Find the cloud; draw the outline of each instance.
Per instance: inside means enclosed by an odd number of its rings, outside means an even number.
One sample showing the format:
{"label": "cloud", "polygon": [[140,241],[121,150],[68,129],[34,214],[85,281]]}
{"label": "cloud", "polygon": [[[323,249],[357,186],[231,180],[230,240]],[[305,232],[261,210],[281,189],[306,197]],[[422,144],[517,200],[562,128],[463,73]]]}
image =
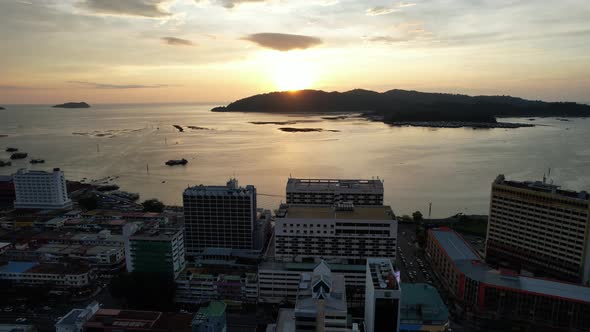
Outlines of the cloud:
{"label": "cloud", "polygon": [[185,39],[174,37],[162,37],[161,40],[165,43],[169,45],[178,46],[193,46],[194,44],[192,41]]}
{"label": "cloud", "polygon": [[[219,4],[224,7],[230,9],[235,7],[243,3],[252,3],[263,2],[267,2],[267,0],[213,0],[212,2]],[[195,0],[196,3],[200,3],[204,0]]]}
{"label": "cloud", "polygon": [[171,0],[82,0],[81,4],[85,7],[95,12],[103,14],[116,15],[137,16],[151,18],[155,18],[166,17],[172,15],[163,6]]}
{"label": "cloud", "polygon": [[163,84],[150,85],[130,84],[108,84],[91,82],[81,81],[68,81],[67,83],[79,85],[83,87],[95,89],[133,89],[156,88],[162,88],[171,87],[171,85]]}
{"label": "cloud", "polygon": [[407,42],[407,41],[411,40],[411,38],[403,37],[383,36],[374,36],[372,37],[365,37],[365,39],[372,42],[393,43]]}
{"label": "cloud", "polygon": [[322,40],[318,38],[309,36],[277,33],[259,33],[255,34],[251,34],[241,39],[247,40],[257,44],[260,46],[280,51],[287,51],[295,49],[307,49],[322,44]]}
{"label": "cloud", "polygon": [[375,16],[391,14],[391,13],[398,12],[403,8],[414,6],[417,5],[414,3],[400,2],[395,5],[391,6],[378,6],[369,8],[365,11],[366,15],[371,16]]}
{"label": "cloud", "polygon": [[385,15],[399,11],[399,9],[398,8],[394,8],[381,6],[376,6],[378,7],[373,7],[368,9],[365,11],[366,15],[372,16]]}

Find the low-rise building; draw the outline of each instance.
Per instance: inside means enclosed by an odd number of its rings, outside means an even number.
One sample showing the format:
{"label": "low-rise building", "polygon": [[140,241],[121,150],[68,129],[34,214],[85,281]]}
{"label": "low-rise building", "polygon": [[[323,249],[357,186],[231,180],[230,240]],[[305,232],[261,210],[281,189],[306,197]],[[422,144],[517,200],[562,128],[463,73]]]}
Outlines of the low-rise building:
{"label": "low-rise building", "polygon": [[433,268],[443,282],[446,289],[453,298],[464,305],[474,316],[476,321],[499,330],[510,327],[515,329],[534,326],[540,329],[553,329],[590,331],[590,287],[552,280],[524,276],[512,271],[503,269],[497,270],[490,267],[481,259],[477,253],[460,235],[448,228],[429,229],[426,250],[427,256]]}
{"label": "low-rise building", "polygon": [[176,289],[175,302],[184,305],[191,306],[200,305],[210,301],[219,300],[231,305],[253,304],[257,302],[258,298],[258,283],[256,271],[247,272],[241,269],[233,270],[227,267],[203,267],[199,268],[185,268],[176,279]]}
{"label": "low-rise building", "polygon": [[11,282],[16,285],[25,285],[43,287],[65,288],[70,289],[90,287],[94,277],[94,273],[92,269],[86,266],[75,264],[55,264],[27,262],[12,262],[12,261],[0,266],[0,280],[6,280]]}
{"label": "low-rise building", "polygon": [[83,309],[72,309],[69,313],[64,316],[55,324],[56,332],[83,332],[83,327],[86,322],[99,310],[99,304],[94,301],[85,308]]}
{"label": "low-rise building", "polygon": [[211,301],[209,305],[201,307],[193,319],[192,324],[192,332],[226,332],[227,328],[226,317],[226,303],[219,301]]}
{"label": "low-rise building", "polygon": [[444,332],[448,330],[449,326],[449,312],[440,295],[436,288],[428,284],[418,283],[405,283],[400,286],[402,288],[400,314],[400,332],[426,331],[435,332]]}
{"label": "low-rise building", "polygon": [[148,332],[192,332],[191,324],[193,320],[193,315],[189,314],[175,313],[167,313],[151,311],[121,310],[117,309],[99,309],[84,325],[84,331],[91,332],[110,332],[125,331]]}

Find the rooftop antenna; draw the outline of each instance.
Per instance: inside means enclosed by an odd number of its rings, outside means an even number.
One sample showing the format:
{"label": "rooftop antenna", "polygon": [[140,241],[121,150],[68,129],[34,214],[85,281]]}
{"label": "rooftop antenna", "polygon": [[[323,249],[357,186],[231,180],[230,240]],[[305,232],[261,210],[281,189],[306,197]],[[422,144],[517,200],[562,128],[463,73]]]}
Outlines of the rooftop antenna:
{"label": "rooftop antenna", "polygon": [[431,219],[432,206],[432,202],[430,202],[429,205],[429,219]]}
{"label": "rooftop antenna", "polygon": [[546,184],[546,175],[544,172],[543,177],[543,184]]}

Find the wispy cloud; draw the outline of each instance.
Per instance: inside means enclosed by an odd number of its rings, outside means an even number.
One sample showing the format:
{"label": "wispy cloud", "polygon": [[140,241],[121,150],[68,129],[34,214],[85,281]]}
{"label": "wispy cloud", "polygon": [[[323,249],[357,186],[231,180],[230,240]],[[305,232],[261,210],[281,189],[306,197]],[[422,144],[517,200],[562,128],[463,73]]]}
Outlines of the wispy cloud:
{"label": "wispy cloud", "polygon": [[258,33],[249,35],[241,39],[243,39],[257,44],[260,46],[280,51],[287,51],[297,49],[307,49],[322,44],[322,40],[316,37],[300,35],[277,33]]}
{"label": "wispy cloud", "polygon": [[157,88],[161,88],[172,87],[172,85],[162,84],[151,85],[133,84],[115,84],[101,83],[81,81],[69,81],[66,83],[75,84],[86,88],[97,89],[134,89]]}
{"label": "wispy cloud", "polygon": [[192,41],[185,39],[174,37],[169,37],[171,36],[167,37],[163,37],[161,38],[162,42],[163,42],[169,45],[178,46],[193,46],[194,44]]}
{"label": "wispy cloud", "polygon": [[151,18],[158,18],[170,16],[171,14],[165,7],[166,4],[170,2],[170,0],[82,0],[81,4],[88,9],[101,14],[135,16]]}
{"label": "wispy cloud", "polygon": [[403,8],[414,6],[417,5],[414,3],[400,2],[392,6],[378,6],[369,8],[365,10],[366,15],[373,16],[385,15],[400,11]]}

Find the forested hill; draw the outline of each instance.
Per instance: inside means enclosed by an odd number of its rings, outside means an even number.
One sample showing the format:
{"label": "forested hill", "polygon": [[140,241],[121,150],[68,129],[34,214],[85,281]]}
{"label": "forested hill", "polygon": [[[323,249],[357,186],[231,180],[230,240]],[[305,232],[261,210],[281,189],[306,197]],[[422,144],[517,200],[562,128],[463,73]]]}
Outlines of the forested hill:
{"label": "forested hill", "polygon": [[381,93],[367,90],[357,89],[345,92],[327,92],[319,90],[305,90],[290,92],[275,92],[256,95],[235,101],[224,107],[216,107],[211,111],[246,112],[302,113],[370,113],[382,116],[385,122],[408,121],[450,121],[495,122],[497,117],[541,117],[546,116],[569,117],[585,117],[590,116],[590,106],[582,104],[567,102],[552,102],[534,101],[508,96],[470,96],[457,94],[429,93],[396,89]]}

